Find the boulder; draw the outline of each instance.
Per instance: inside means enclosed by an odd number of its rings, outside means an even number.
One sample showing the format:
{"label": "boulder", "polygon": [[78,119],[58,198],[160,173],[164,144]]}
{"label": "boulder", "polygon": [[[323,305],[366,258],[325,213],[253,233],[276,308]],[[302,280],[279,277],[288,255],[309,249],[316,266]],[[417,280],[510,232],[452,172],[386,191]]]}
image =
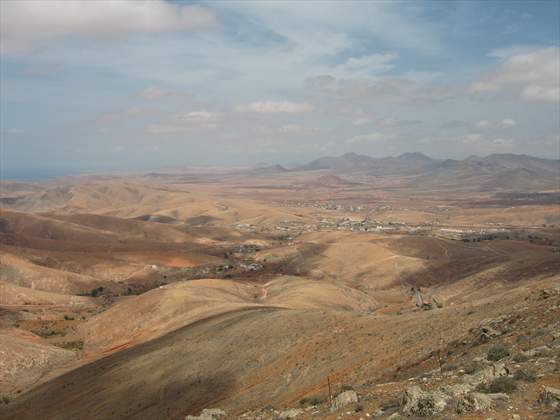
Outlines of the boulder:
{"label": "boulder", "polygon": [[438,308],[443,308],[443,302],[441,298],[437,296],[432,296],[432,301],[434,305]]}
{"label": "boulder", "polygon": [[556,407],[560,405],[560,389],[555,388],[548,386],[542,386],[539,396],[538,401],[543,404],[550,405]]}
{"label": "boulder", "polygon": [[492,339],[501,335],[501,333],[495,329],[488,325],[485,325],[480,328],[479,342],[482,343],[486,343],[490,341]]}
{"label": "boulder", "polygon": [[341,408],[350,404],[358,402],[358,396],[356,392],[352,390],[347,391],[343,392],[336,397],[333,401],[331,405],[331,411],[335,411]]}
{"label": "boulder", "polygon": [[489,397],[490,397],[493,403],[500,402],[508,402],[510,399],[509,395],[508,395],[504,393],[491,393],[489,394],[485,394]]}
{"label": "boulder", "polygon": [[467,393],[469,394],[464,394],[458,397],[457,402],[456,410],[458,414],[464,414],[472,412],[486,410],[492,407],[493,403],[492,399],[489,395],[478,393]]}
{"label": "boulder", "polygon": [[295,418],[304,412],[302,409],[294,408],[279,412],[278,418],[279,420],[290,419]]}
{"label": "boulder", "polygon": [[459,384],[451,385],[442,387],[442,392],[451,397],[456,398],[463,396],[463,395],[468,393],[474,389],[475,387],[472,385],[465,383],[461,383]]}
{"label": "boulder", "polygon": [[318,269],[314,269],[309,272],[309,276],[313,278],[314,279],[320,280],[324,278],[325,276],[324,272]]}
{"label": "boulder", "polygon": [[555,287],[557,288],[545,289],[541,290],[539,296],[539,300],[543,300],[560,294],[560,287]]}
{"label": "boulder", "polygon": [[401,413],[407,416],[431,417],[441,412],[446,408],[447,402],[447,396],[441,392],[437,391],[431,392],[426,392],[416,385],[407,389],[402,396],[401,405]]}
{"label": "boulder", "polygon": [[214,420],[225,419],[227,415],[226,412],[218,408],[213,408],[215,409],[203,409],[201,414],[198,416],[187,415],[184,420]]}
{"label": "boulder", "polygon": [[489,320],[481,325],[480,327],[483,333],[484,332],[490,334],[494,336],[499,336],[500,332],[498,331],[499,325],[503,320],[501,318],[497,318],[495,319]]}
{"label": "boulder", "polygon": [[441,391],[448,396],[454,398],[458,398],[475,390],[479,385],[488,383],[498,377],[507,376],[509,372],[504,363],[496,363],[470,375],[464,375],[462,383],[442,387]]}
{"label": "boulder", "polygon": [[471,375],[466,376],[462,381],[472,387],[473,389],[479,385],[487,383],[498,377],[505,376],[509,375],[509,371],[504,363],[496,363],[492,365],[487,367]]}

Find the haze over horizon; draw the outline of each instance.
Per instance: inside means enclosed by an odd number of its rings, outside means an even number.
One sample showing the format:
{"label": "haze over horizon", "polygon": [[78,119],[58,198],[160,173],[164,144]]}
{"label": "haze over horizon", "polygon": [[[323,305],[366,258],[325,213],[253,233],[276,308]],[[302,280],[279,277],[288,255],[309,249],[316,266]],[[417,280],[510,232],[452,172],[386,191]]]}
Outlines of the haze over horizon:
{"label": "haze over horizon", "polygon": [[66,173],[88,170],[137,169],[183,165],[236,165],[263,162],[297,165],[325,155],[336,156],[350,152],[379,157],[418,151],[435,158],[465,158],[472,154],[512,153],[559,159],[560,149],[560,30],[558,20],[560,3],[547,1],[435,2],[374,2],[306,3],[282,2],[130,0],[87,2],[9,0],[0,2],[0,161],[3,174],[29,171]]}

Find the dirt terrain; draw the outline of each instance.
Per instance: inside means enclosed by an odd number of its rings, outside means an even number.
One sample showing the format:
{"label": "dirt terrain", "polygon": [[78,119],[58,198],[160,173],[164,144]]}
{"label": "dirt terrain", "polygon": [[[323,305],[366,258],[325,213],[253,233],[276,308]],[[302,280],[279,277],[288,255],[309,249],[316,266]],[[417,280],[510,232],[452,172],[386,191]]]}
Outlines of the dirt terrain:
{"label": "dirt terrain", "polygon": [[557,161],[510,155],[498,155],[461,161],[434,161],[418,154],[371,160],[355,155],[324,159],[290,170],[279,166],[237,169],[182,170],[158,173],[68,177],[46,183],[1,182],[0,195],[0,419],[183,419],[217,407],[226,412],[221,418],[272,419],[402,418],[535,419],[560,416],[560,309],[560,174]]}

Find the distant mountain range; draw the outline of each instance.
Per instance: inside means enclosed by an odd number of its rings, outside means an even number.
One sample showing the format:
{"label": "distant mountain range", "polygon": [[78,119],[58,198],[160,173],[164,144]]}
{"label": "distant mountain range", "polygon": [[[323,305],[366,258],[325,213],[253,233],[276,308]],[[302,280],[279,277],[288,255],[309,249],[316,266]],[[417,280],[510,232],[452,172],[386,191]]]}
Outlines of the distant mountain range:
{"label": "distant mountain range", "polygon": [[351,175],[372,176],[399,175],[405,176],[409,185],[420,183],[424,186],[434,185],[434,187],[475,184],[483,190],[490,189],[524,190],[547,189],[560,189],[560,160],[539,158],[526,155],[508,154],[493,154],[485,157],[471,156],[463,160],[445,159],[433,159],[421,153],[403,153],[396,157],[375,158],[354,153],[349,153],[336,157],[323,157],[294,169],[299,171],[327,170],[331,172]]}
{"label": "distant mountain range", "polygon": [[486,157],[471,156],[463,160],[455,160],[451,159],[443,160],[433,159],[419,152],[405,153],[395,157],[374,158],[369,156],[353,153],[349,153],[336,157],[324,157],[317,159],[298,168],[298,170],[317,170],[324,169],[357,171],[368,170],[374,170],[378,168],[403,170],[431,167],[439,167],[446,168],[462,166],[469,166],[475,168],[481,168],[487,166],[514,169],[521,168],[537,170],[558,171],[560,164],[560,160],[538,158],[526,155],[506,154],[493,154]]}

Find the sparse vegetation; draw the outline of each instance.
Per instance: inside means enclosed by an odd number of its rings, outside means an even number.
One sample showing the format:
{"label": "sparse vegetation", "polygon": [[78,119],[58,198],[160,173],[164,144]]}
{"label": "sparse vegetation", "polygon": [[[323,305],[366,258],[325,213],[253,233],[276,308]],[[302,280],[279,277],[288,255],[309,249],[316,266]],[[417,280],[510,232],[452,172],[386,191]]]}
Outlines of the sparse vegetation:
{"label": "sparse vegetation", "polygon": [[490,361],[498,361],[506,357],[510,356],[510,350],[505,346],[500,344],[495,346],[494,346],[489,349],[487,355],[487,359]]}
{"label": "sparse vegetation", "polygon": [[454,371],[460,368],[459,367],[457,364],[453,363],[443,363],[441,368],[442,372],[445,372]]}
{"label": "sparse vegetation", "polygon": [[529,357],[526,355],[522,353],[517,353],[513,356],[512,360],[518,363],[521,363],[525,362],[529,360]]}
{"label": "sparse vegetation", "polygon": [[390,399],[383,402],[382,402],[381,407],[382,411],[386,411],[400,407],[401,403],[401,399],[397,397]]}
{"label": "sparse vegetation", "polygon": [[548,332],[546,329],[540,328],[538,329],[537,329],[531,334],[531,338],[534,338],[541,337],[547,334]]}
{"label": "sparse vegetation", "polygon": [[72,341],[56,343],[54,344],[58,347],[59,347],[63,348],[67,350],[78,351],[83,350],[84,343],[83,340],[79,340],[75,341]]}
{"label": "sparse vegetation", "polygon": [[499,377],[487,384],[483,384],[478,387],[478,391],[485,393],[503,393],[510,394],[517,390],[517,384],[515,379],[507,376],[502,376],[504,377]]}
{"label": "sparse vegetation", "polygon": [[482,368],[482,365],[479,363],[471,362],[464,367],[464,370],[465,374],[471,375],[477,372],[478,371]]}
{"label": "sparse vegetation", "polygon": [[517,371],[516,371],[514,375],[514,379],[520,381],[529,382],[531,383],[536,381],[536,376],[534,372],[530,370],[521,369]]}
{"label": "sparse vegetation", "polygon": [[312,397],[308,397],[304,398],[299,401],[300,406],[304,407],[307,406],[315,406],[324,403],[326,399],[323,397],[318,396],[314,396]]}
{"label": "sparse vegetation", "polygon": [[41,328],[41,329],[33,331],[32,332],[44,338],[47,338],[55,336],[62,336],[66,335],[66,332],[62,331],[57,331],[47,327],[46,327]]}
{"label": "sparse vegetation", "polygon": [[91,297],[97,297],[103,292],[104,288],[101,286],[93,289],[92,289],[90,293]]}

